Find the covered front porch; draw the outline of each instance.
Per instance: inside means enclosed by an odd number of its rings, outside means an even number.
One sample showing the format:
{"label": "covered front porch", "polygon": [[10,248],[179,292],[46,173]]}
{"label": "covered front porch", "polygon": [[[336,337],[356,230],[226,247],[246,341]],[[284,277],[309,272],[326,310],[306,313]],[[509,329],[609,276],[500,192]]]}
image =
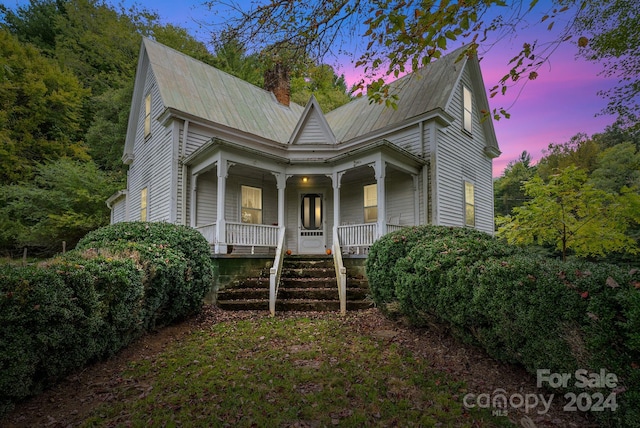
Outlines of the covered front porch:
{"label": "covered front porch", "polygon": [[343,255],[365,254],[370,246],[381,236],[402,227],[418,224],[422,209],[418,193],[420,174],[417,168],[397,164],[380,153],[358,161],[352,161],[348,166],[304,165],[269,165],[265,162],[239,158],[237,154],[221,151],[205,165],[194,166],[188,180],[191,188],[188,215],[191,226],[199,230],[211,245],[213,254],[220,255],[226,254],[235,255],[275,254],[282,240],[282,251],[293,254],[324,254],[338,246]]}
{"label": "covered front porch", "polygon": [[424,201],[419,192],[425,187],[422,182],[426,176],[423,161],[382,142],[367,149],[314,162],[307,157],[305,161],[294,162],[289,159],[269,154],[258,155],[245,152],[223,142],[211,145],[184,162],[190,173],[185,176],[188,192],[186,218],[210,243],[215,258],[245,258],[265,256],[273,260],[270,275],[270,310],[274,312],[282,263],[285,255],[333,255],[341,303],[341,311],[345,311],[346,270],[342,257],[357,257],[365,255],[372,244],[381,236],[404,227],[419,224],[425,213]]}

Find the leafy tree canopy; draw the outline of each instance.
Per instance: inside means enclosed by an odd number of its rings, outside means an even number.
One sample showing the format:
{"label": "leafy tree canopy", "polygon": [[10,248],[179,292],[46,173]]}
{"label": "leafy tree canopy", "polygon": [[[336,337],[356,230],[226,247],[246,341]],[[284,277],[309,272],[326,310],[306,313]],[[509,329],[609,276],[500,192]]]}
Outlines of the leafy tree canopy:
{"label": "leafy tree canopy", "polygon": [[89,157],[81,140],[82,130],[80,126],[83,104],[89,93],[72,73],[62,68],[54,61],[41,55],[39,51],[31,45],[20,43],[18,39],[0,27],[0,134],[3,140],[0,152],[0,182],[4,184],[15,182],[31,176],[33,167],[36,163],[67,156],[85,160]]}
{"label": "leafy tree canopy", "polygon": [[328,65],[324,64],[322,65],[309,67],[304,75],[293,78],[291,82],[292,101],[305,106],[313,94],[323,111],[327,112],[347,103],[351,100],[347,88],[344,76],[337,76],[333,68]]}
{"label": "leafy tree canopy", "polygon": [[498,234],[514,244],[551,244],[561,251],[565,261],[569,249],[579,256],[604,256],[609,253],[619,251],[627,251],[634,253],[638,251],[637,242],[626,233],[634,218],[629,218],[623,198],[596,188],[592,183],[587,182],[587,175],[585,171],[572,165],[565,168],[554,175],[546,182],[539,175],[524,183],[524,192],[532,199],[523,205],[514,208],[511,216],[498,218]]}
{"label": "leafy tree canopy", "polygon": [[532,178],[536,172],[537,168],[531,165],[531,156],[527,151],[523,151],[517,161],[510,162],[505,169],[502,176],[494,181],[494,196],[495,214],[499,216],[505,216],[511,213],[512,209],[523,204],[530,199],[525,193],[522,184]]}
{"label": "leafy tree canopy", "polygon": [[535,243],[556,248],[566,256],[570,251],[579,256],[604,256],[607,261],[624,263],[633,261],[640,242],[640,155],[637,125],[618,121],[601,132],[588,137],[583,134],[576,135],[568,142],[561,144],[551,144],[545,156],[534,166],[530,166],[530,159],[524,151],[519,160],[508,165],[502,177],[496,180],[494,187],[496,222],[499,227],[499,234],[514,243],[526,244]]}
{"label": "leafy tree canopy", "polygon": [[108,209],[104,201],[120,187],[119,180],[112,175],[99,170],[93,162],[84,162],[63,158],[55,161],[38,165],[33,179],[22,183],[2,187],[0,194],[0,247],[6,249],[28,246],[48,253],[61,248],[62,241],[66,241],[70,249],[85,233],[109,223]]}

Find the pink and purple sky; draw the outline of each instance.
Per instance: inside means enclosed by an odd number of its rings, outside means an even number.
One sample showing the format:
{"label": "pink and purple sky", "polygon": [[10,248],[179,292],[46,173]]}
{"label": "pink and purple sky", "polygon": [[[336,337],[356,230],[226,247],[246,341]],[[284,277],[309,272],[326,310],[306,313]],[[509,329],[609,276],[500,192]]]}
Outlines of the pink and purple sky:
{"label": "pink and purple sky", "polygon": [[[493,121],[502,155],[494,160],[494,177],[500,176],[508,163],[518,158],[524,149],[530,153],[534,161],[538,160],[550,143],[563,143],[578,133],[592,134],[601,132],[615,121],[615,117],[597,115],[606,105],[606,100],[598,95],[598,91],[608,89],[616,83],[615,79],[607,79],[600,75],[601,65],[591,63],[576,57],[577,48],[575,44],[565,43],[552,55],[550,63],[538,70],[539,76],[535,81],[529,81],[521,92],[519,87],[508,89],[506,96],[499,95],[489,100],[491,108],[507,108],[512,118]],[[201,27],[198,23],[215,18],[202,4],[203,0],[123,0],[124,5],[136,4],[158,13],[162,21],[187,28],[193,36],[205,42],[209,40],[210,28]],[[515,38],[503,40],[483,55],[481,66],[486,89],[493,87],[508,70],[508,60],[518,54],[524,41],[531,42],[537,38],[548,39],[547,22],[541,25],[532,24],[520,31]],[[338,74],[344,74],[349,86],[362,78],[358,69],[354,69],[346,60],[336,70]],[[28,5],[28,0],[15,0],[2,2],[12,8]],[[542,13],[530,18],[536,22],[542,17]],[[236,0],[238,4],[249,3],[249,0]],[[116,6],[121,0],[107,0]],[[550,4],[549,0],[542,0],[539,4]]]}

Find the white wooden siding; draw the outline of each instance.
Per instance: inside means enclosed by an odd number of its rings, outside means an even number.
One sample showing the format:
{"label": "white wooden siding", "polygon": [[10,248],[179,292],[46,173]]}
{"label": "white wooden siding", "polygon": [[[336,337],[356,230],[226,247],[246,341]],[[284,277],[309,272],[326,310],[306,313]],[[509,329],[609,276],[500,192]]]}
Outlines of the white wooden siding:
{"label": "white wooden siding", "polygon": [[111,218],[111,223],[114,224],[120,222],[126,221],[126,198],[121,198],[116,202],[112,205]]}
{"label": "white wooden siding", "polygon": [[172,221],[171,214],[171,203],[173,170],[172,157],[173,152],[172,141],[173,143],[171,128],[161,128],[156,132],[160,134],[160,139],[152,138],[147,144],[154,147],[147,154],[146,158],[149,162],[148,166],[151,170],[149,177],[149,197],[148,204],[149,208],[148,221]]}
{"label": "white wooden siding", "polygon": [[347,184],[342,184],[340,191],[340,225],[357,224],[364,223],[364,185],[370,184],[374,184],[376,180],[372,180],[368,181],[350,182]]}
{"label": "white wooden siding", "polygon": [[328,143],[325,133],[321,124],[321,120],[318,114],[315,110],[309,115],[301,133],[299,135],[296,141],[296,144],[324,144]]}
{"label": "white wooden siding", "polygon": [[452,125],[443,130],[437,131],[437,174],[439,225],[464,226],[464,206],[463,183],[466,179],[475,185],[476,228],[493,234],[493,184],[490,159],[484,155],[484,148],[486,144],[482,128],[475,94],[473,94],[473,131],[471,135],[463,131],[462,117],[463,113],[462,100],[462,85],[472,87],[468,69],[465,69],[460,83],[454,92],[448,112],[456,118]]}
{"label": "white wooden siding", "polygon": [[216,221],[217,203],[217,175],[215,170],[211,170],[197,176],[196,199],[196,226],[201,226],[211,224]]}
{"label": "white wooden siding", "polygon": [[386,194],[386,215],[385,222],[392,218],[394,224],[396,219],[403,225],[413,225],[415,220],[415,198],[413,178],[408,174],[397,171],[391,171],[386,174],[385,184]]}
{"label": "white wooden siding", "polygon": [[[183,122],[180,127],[179,139],[180,153],[180,159],[184,159],[212,138],[213,134],[210,130],[196,124],[190,122],[188,126],[186,146],[183,146],[185,127]],[[189,175],[189,171],[187,170],[186,184],[184,182],[182,163],[179,162],[177,182],[177,212],[176,223],[191,225],[191,214],[190,210],[191,204],[191,193]],[[182,219],[183,210],[185,213],[185,219]],[[186,204],[186,210],[182,209],[184,204]],[[186,192],[182,188],[187,185]],[[185,199],[183,202],[183,194]]]}
{"label": "white wooden siding", "polygon": [[172,183],[175,178],[173,135],[171,126],[166,128],[156,120],[164,109],[153,73],[148,69],[142,98],[151,93],[151,135],[145,139],[144,132],[144,103],[138,103],[141,107],[138,113],[136,136],[133,149],[134,160],[130,167],[128,174],[128,186],[130,202],[129,220],[140,220],[140,194],[143,187],[148,187],[148,221],[173,221],[171,213],[172,189]]}
{"label": "white wooden siding", "polygon": [[192,154],[196,150],[209,141],[213,138],[214,134],[211,130],[190,122],[189,126],[186,150],[185,151],[184,156],[186,157]]}
{"label": "white wooden siding", "polygon": [[420,138],[420,126],[417,124],[407,128],[385,135],[384,138],[395,145],[417,156],[422,156],[422,142]]}

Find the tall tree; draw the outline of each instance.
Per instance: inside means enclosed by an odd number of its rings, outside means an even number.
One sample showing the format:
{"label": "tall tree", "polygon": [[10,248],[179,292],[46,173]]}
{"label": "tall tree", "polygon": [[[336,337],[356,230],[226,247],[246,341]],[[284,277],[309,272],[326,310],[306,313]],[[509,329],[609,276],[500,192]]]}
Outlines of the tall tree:
{"label": "tall tree", "polygon": [[0,191],[0,248],[20,248],[26,246],[48,254],[60,249],[63,241],[67,242],[68,248],[72,248],[78,240],[88,232],[98,227],[108,224],[109,214],[104,201],[118,189],[120,184],[113,176],[100,170],[90,161],[85,162],[66,159],[60,159],[56,161],[38,165],[33,179],[27,182],[2,187]]}
{"label": "tall tree", "polygon": [[600,146],[594,139],[583,133],[579,133],[572,137],[568,142],[562,143],[550,143],[542,158],[538,163],[537,173],[544,179],[546,179],[571,165],[582,169],[589,173],[594,169],[597,161],[597,157],[600,152]]}
{"label": "tall tree", "polygon": [[29,178],[36,163],[67,156],[82,159],[89,159],[80,137],[82,132],[81,123],[83,104],[89,94],[72,73],[59,67],[55,61],[45,57],[32,45],[24,44],[5,30],[0,29],[0,120],[3,142],[0,152],[0,183],[6,184]]}
{"label": "tall tree", "polygon": [[3,21],[6,28],[23,42],[31,43],[37,47],[48,56],[53,57],[56,44],[56,39],[59,33],[58,29],[54,24],[64,12],[64,1],[56,0],[29,0],[29,6],[21,6],[14,10],[8,8],[4,5],[0,5],[0,14],[4,15]]}
{"label": "tall tree", "polygon": [[327,112],[347,103],[352,99],[349,95],[344,76],[337,76],[334,70],[331,66],[324,64],[315,66],[311,65],[303,75],[293,78],[291,83],[292,101],[302,105],[306,104],[312,95],[314,95],[323,111]]}
{"label": "tall tree", "polygon": [[524,184],[525,192],[531,199],[522,206],[514,208],[511,216],[498,218],[498,235],[504,237],[512,244],[551,244],[561,251],[564,261],[570,249],[578,256],[604,256],[612,252],[626,251],[634,253],[638,251],[637,242],[627,234],[628,226],[636,219],[630,218],[623,199],[599,189],[588,182],[586,172],[573,166],[568,166],[554,175],[546,182],[536,176]]}
{"label": "tall tree", "polygon": [[214,39],[214,50],[215,54],[212,65],[221,70],[257,86],[262,87],[264,83],[264,73],[265,69],[260,59],[258,54],[249,54],[244,44],[232,33],[223,30],[219,36]]}
{"label": "tall tree", "polygon": [[625,142],[608,148],[600,153],[597,159],[596,168],[590,176],[590,182],[596,187],[611,193],[619,194],[629,190],[637,192],[640,191],[640,152],[633,143]]}
{"label": "tall tree", "polygon": [[522,184],[533,177],[537,168],[531,165],[531,156],[527,151],[523,151],[517,161],[510,162],[505,169],[502,176],[494,181],[494,207],[496,216],[505,216],[511,213],[512,209],[523,204],[530,199],[525,193]]}

